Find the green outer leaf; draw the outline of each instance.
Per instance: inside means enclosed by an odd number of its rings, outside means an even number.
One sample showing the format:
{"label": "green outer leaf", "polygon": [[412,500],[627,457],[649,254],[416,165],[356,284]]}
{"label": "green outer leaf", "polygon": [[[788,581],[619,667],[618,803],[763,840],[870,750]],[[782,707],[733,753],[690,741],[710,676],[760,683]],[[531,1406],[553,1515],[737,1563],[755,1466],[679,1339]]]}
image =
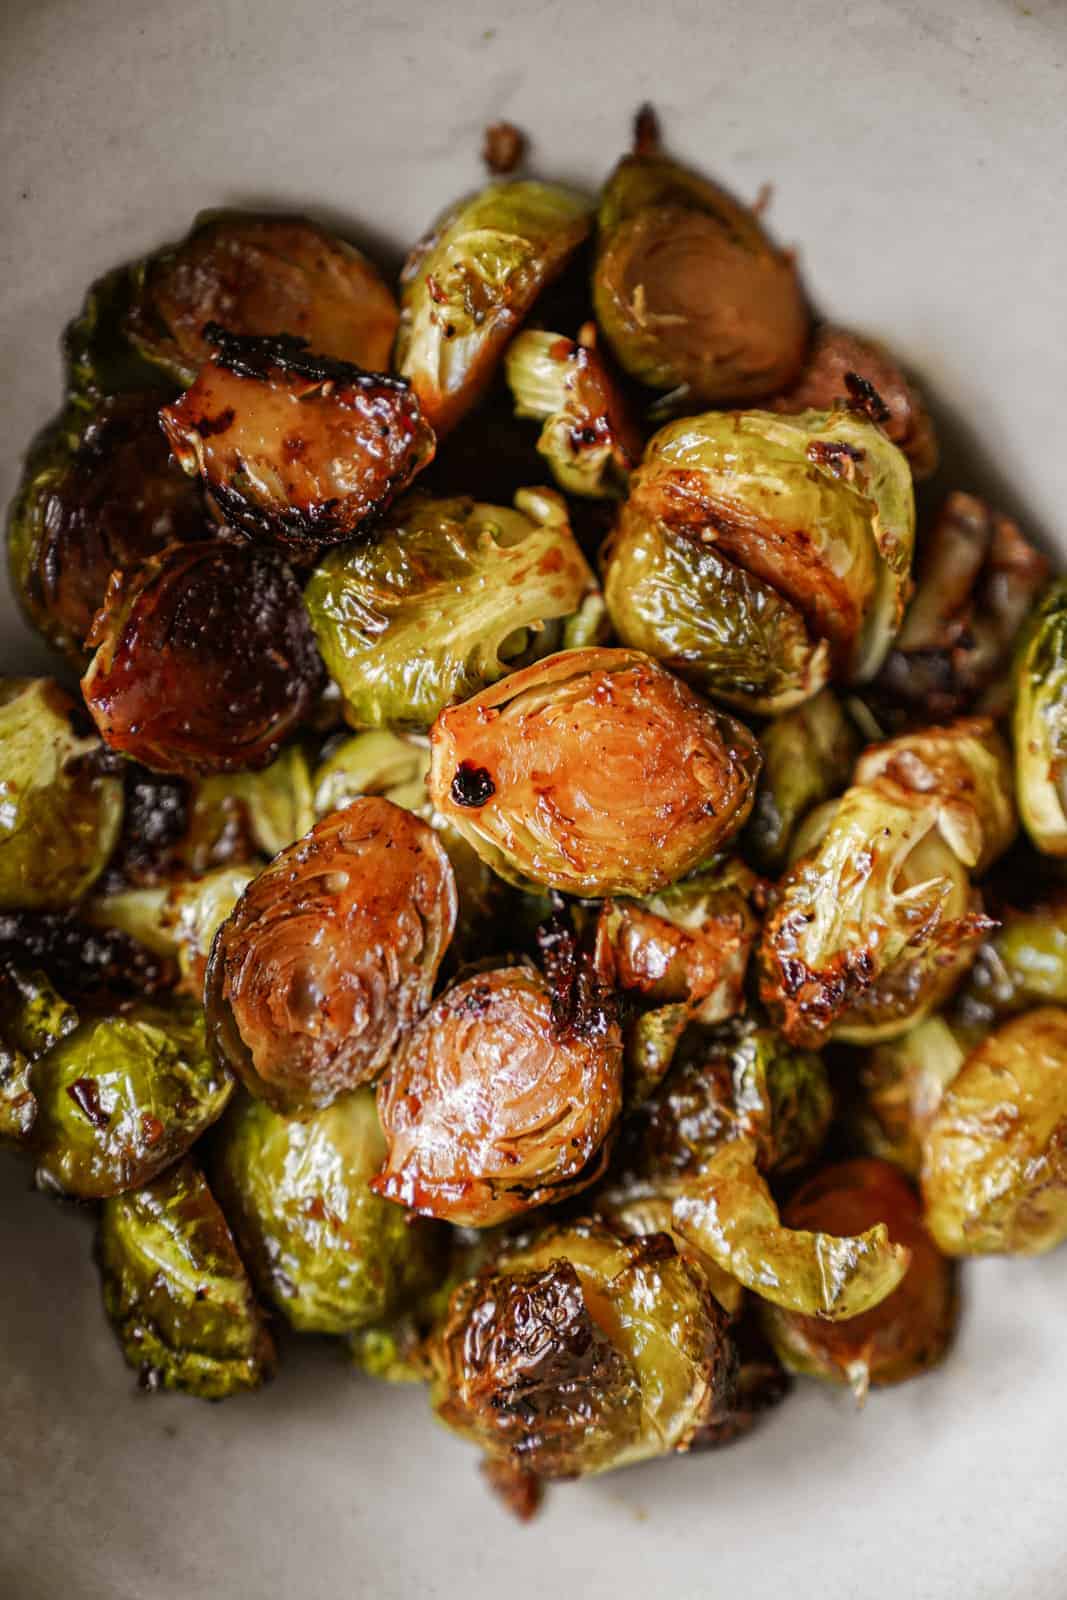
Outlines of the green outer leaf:
{"label": "green outer leaf", "polygon": [[1017,800],[1024,825],[1036,849],[1054,857],[1067,857],[1067,579],[1061,579],[1051,585],[1022,635],[1015,667],[1016,694],[1013,724]]}
{"label": "green outer leaf", "polygon": [[743,839],[746,851],[761,870],[778,877],[787,863],[797,826],[817,806],[839,793],[847,786],[858,748],[858,736],[832,691],[826,688],[815,697],[773,719],[758,733],[764,760],[755,805]]}

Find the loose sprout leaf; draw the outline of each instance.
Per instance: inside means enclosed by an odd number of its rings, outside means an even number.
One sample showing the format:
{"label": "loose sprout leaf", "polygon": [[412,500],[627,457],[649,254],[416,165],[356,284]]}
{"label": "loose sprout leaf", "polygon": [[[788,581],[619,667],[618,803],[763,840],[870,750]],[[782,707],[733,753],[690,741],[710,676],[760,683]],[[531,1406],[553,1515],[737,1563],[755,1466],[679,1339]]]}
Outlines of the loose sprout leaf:
{"label": "loose sprout leaf", "polygon": [[561,488],[572,495],[596,499],[611,499],[625,494],[629,472],[640,457],[643,441],[626,408],[626,402],[595,345],[595,328],[588,324],[576,341],[542,330],[525,330],[512,341],[506,355],[506,373],[518,416],[536,418],[544,423],[537,446]]}

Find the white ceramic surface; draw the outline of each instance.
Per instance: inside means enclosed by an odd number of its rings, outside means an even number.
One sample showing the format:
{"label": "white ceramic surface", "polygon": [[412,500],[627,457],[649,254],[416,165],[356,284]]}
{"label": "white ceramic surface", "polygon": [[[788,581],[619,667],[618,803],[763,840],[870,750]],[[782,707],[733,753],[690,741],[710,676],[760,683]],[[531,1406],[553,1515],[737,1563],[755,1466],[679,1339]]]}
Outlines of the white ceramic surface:
{"label": "white ceramic surface", "polygon": [[[444,202],[479,178],[477,148],[484,123],[505,115],[531,131],[542,172],[594,182],[621,148],[635,104],[655,100],[672,143],[748,195],[772,181],[774,229],[799,245],[812,292],[844,320],[884,335],[925,376],[948,440],[954,483],[986,490],[1047,539],[1067,547],[1064,427],[1067,221],[1067,10],[1061,0],[822,0],[600,1],[395,0],[388,5],[319,0],[0,0],[0,496],[11,493],[21,447],[58,400],[57,333],[96,273],[177,233],[204,206],[242,202],[308,209],[396,247],[411,239]],[[1066,1252],[1039,1263],[988,1263],[967,1270],[963,1336],[942,1373],[874,1398],[859,1416],[843,1397],[805,1387],[750,1440],[717,1456],[680,1460],[557,1491],[532,1528],[514,1526],[486,1496],[469,1450],[432,1425],[422,1396],[354,1381],[325,1344],[294,1347],[271,1390],[221,1407],[135,1394],[99,1310],[87,1221],[28,1193],[24,1168],[0,1157],[0,1594],[7,1600],[334,1600],[632,1599],[713,1600],[1062,1600],[1067,1591]],[[1,666],[26,671],[45,663],[3,598]]]}

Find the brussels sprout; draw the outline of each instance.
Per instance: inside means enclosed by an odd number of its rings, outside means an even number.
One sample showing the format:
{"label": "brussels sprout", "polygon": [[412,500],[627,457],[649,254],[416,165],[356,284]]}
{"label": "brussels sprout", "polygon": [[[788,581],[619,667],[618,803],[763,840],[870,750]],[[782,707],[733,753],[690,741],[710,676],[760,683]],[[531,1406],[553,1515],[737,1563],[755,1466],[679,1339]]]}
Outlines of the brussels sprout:
{"label": "brussels sprout", "polygon": [[906,460],[874,424],[844,410],[779,417],[766,412],[709,413],[670,424],[653,437],[632,483],[627,509],[607,553],[605,599],[619,638],[667,661],[708,691],[762,712],[785,709],[822,687],[829,667],[838,680],[861,681],[875,674],[900,623],[907,596],[914,531],[914,494]]}
{"label": "brussels sprout", "polygon": [[1067,1238],[1067,1008],[1042,1006],[1002,1024],[969,1055],[948,1086],[923,1135],[921,1179],[926,1225],[940,1249],[953,1256],[999,1253],[1026,1255],[1044,1253]]}
{"label": "brussels sprout", "polygon": [[515,511],[464,499],[440,501],[416,497],[398,506],[372,544],[350,546],[327,556],[310,577],[305,598],[322,655],[344,698],[346,719],[354,726],[428,727],[443,707],[470,696],[515,668],[565,644],[564,623],[596,588],[595,579],[570,531],[565,504],[555,492],[524,490],[517,495]]}
{"label": "brussels sprout", "polygon": [[33,1062],[78,1025],[77,1012],[62,999],[42,972],[5,965],[0,968],[0,1143],[25,1144],[33,1128],[37,1107],[30,1077]]}
{"label": "brussels sprout", "polygon": [[791,1311],[836,1322],[859,1316],[887,1298],[903,1279],[910,1260],[908,1249],[891,1242],[883,1223],[846,1237],[785,1227],[757,1165],[757,1149],[752,1140],[740,1139],[721,1144],[673,1203],[673,1231],[763,1299]]}
{"label": "brussels sprout", "polygon": [[872,1309],[844,1323],[829,1322],[767,1304],[763,1323],[781,1360],[790,1371],[849,1385],[860,1401],[870,1388],[898,1383],[929,1369],[944,1357],[957,1325],[958,1308],[954,1267],[938,1252],[925,1230],[917,1195],[892,1166],[872,1158],[845,1162],[822,1171],[794,1194],[782,1216],[787,1227],[829,1234],[856,1235],[877,1224],[885,1224],[891,1240],[908,1252],[908,1267],[897,1288]]}
{"label": "brussels sprout", "polygon": [[938,445],[933,423],[918,389],[909,381],[890,352],[880,342],[825,323],[814,333],[803,368],[789,389],[769,403],[768,409],[789,414],[810,410],[828,410],[866,394],[887,437],[904,452],[916,481],[930,477],[938,465]]}
{"label": "brussels sprout", "polygon": [[981,1030],[1020,1011],[1045,1003],[1067,1004],[1067,893],[1061,891],[1024,910],[998,909],[1001,926],[981,946],[954,1002],[954,1013],[964,1028]]}
{"label": "brussels sprout", "polygon": [[80,1198],[101,1198],[142,1186],[179,1159],[220,1115],[234,1089],[230,1073],[213,1065],[205,1044],[203,1013],[195,1003],[174,1001],[166,1007],[140,1000],[121,1012],[85,1020],[43,1055],[31,1069],[30,1082],[39,1106],[31,1144],[38,1163],[38,1181]]}
{"label": "brussels sprout", "polygon": [[132,578],[114,588],[88,642],[96,651],[81,684],[87,705],[106,743],[157,771],[196,774],[266,766],[310,710],[323,670],[294,575],[269,552],[221,539],[171,548],[146,562]]}
{"label": "brussels sprout", "polygon": [[151,951],[178,962],[182,988],[198,996],[202,995],[207,963],[215,933],[230,914],[257,872],[247,864],[220,868],[200,876],[142,888],[125,888],[95,898],[86,904],[85,916],[96,927],[120,930]]}
{"label": "brussels sprout", "polygon": [[194,784],[189,800],[188,828],[180,850],[181,863],[192,871],[201,873],[213,865],[248,860],[258,855],[273,857],[309,830],[316,818],[309,762],[305,751],[295,744],[287,747],[270,765],[258,771],[240,771],[207,777]]}
{"label": "brussels sprout", "polygon": [[222,211],[202,213],[186,239],[148,258],[133,270],[133,302],[126,318],[126,331],[142,354],[184,385],[191,383],[211,352],[204,328],[213,320],[238,335],[273,336],[287,334],[302,337],[320,353],[376,371],[387,369],[398,317],[394,296],[371,264],[358,250],[305,219]]}
{"label": "brussels sprout", "polygon": [[861,1100],[852,1113],[853,1124],[864,1146],[877,1157],[890,1161],[911,1177],[918,1177],[921,1161],[921,1139],[946,1089],[958,1072],[967,1054],[962,1035],[942,1017],[930,1017],[900,1037],[873,1047],[860,1069]]}
{"label": "brussels sprout", "polygon": [[63,349],[67,396],[74,406],[93,412],[112,396],[142,392],[158,405],[175,391],[171,378],[143,357],[126,334],[125,322],[135,293],[137,269],[125,264],[107,273],[91,285],[79,314],[64,330]]}
{"label": "brussels sprout", "polygon": [[342,1093],[372,1079],[384,1068],[399,1040],[429,1004],[437,971],[453,932],[457,910],[455,880],[446,853],[427,823],[382,798],[364,798],[323,819],[300,841],[286,849],[251,883],[216,935],[204,991],[215,1058],[228,1063],[252,1092],[283,1112],[305,1113],[324,1107]]}
{"label": "brussels sprout", "polygon": [[760,1422],[764,1414],[785,1400],[792,1387],[792,1383],[762,1331],[757,1315],[748,1308],[730,1328],[738,1357],[737,1375],[733,1400],[715,1420],[704,1425],[693,1437],[691,1448],[695,1451],[721,1448],[750,1433]]}
{"label": "brussels sprout", "polygon": [[93,759],[100,751],[99,741],[75,732],[75,703],[50,679],[11,678],[0,681],[0,910],[66,908],[81,897],[102,873],[120,830],[123,803],[121,782],[97,769]]}
{"label": "brussels sprout", "polygon": [[299,1331],[341,1334],[378,1322],[401,1311],[417,1295],[432,1289],[444,1269],[443,1230],[406,1214],[371,1192],[370,1181],[386,1153],[371,1090],[358,1090],[304,1121],[280,1116],[261,1102],[242,1097],[223,1124],[214,1171],[215,1188],[257,1286]]}
{"label": "brussels sprout", "polygon": [[143,1387],[177,1389],[211,1401],[256,1388],[274,1372],[275,1350],[227,1224],[202,1174],[186,1160],[146,1186],[106,1200],[101,1210],[97,1247],[105,1305],[129,1366],[138,1369]]}
{"label": "brussels sprout", "polygon": [[858,735],[831,690],[824,690],[812,699],[774,718],[758,734],[764,765],[753,811],[742,842],[760,870],[777,877],[787,863],[798,826],[815,807],[841,792],[848,782],[858,750]]}
{"label": "brussels sprout", "polygon": [[610,178],[601,197],[593,298],[597,319],[621,365],[629,374],[656,389],[683,388],[693,401],[709,404],[761,398],[787,386],[800,371],[808,335],[808,313],[792,257],[777,250],[752,212],[715,185],[654,151],[625,157]]}
{"label": "brussels sprout", "polygon": [[354,537],[371,516],[381,512],[433,457],[435,438],[419,414],[418,403],[403,380],[368,372],[347,362],[308,351],[307,341],[286,335],[269,338],[237,336],[212,323],[203,331],[214,352],[182,397],[159,412],[163,430],[180,465],[192,476],[199,475],[228,523],[252,536],[280,544],[298,557]]}
{"label": "brussels sprout", "polygon": [[735,1358],[722,1313],[700,1275],[676,1251],[665,1235],[629,1240],[602,1224],[578,1223],[546,1230],[503,1251],[497,1262],[454,1290],[447,1316],[431,1340],[432,1402],[440,1419],[497,1459],[547,1480],[596,1473],[687,1447],[696,1431],[729,1402]]}
{"label": "brussels sprout", "polygon": [[82,671],[87,660],[84,644],[97,610],[104,602],[111,573],[115,568],[132,567],[170,544],[206,537],[208,524],[202,495],[172,464],[157,416],[159,395],[120,395],[105,402],[87,418],[72,407],[41,437],[30,454],[8,524],[8,552],[13,588],[30,621]]}
{"label": "brussels sprout", "polygon": [[744,823],[751,807],[760,758],[754,739],[745,727],[711,708],[650,658],[629,650],[586,649],[563,652],[516,673],[497,686],[440,715],[431,733],[430,793],[435,807],[501,876],[582,896],[643,895],[664,887],[708,861]]}
{"label": "brussels sprout", "polygon": [[583,197],[562,187],[529,181],[498,182],[451,207],[413,251],[402,273],[401,320],[394,353],[397,370],[411,381],[423,411],[439,437],[449,430],[486,390],[504,348],[546,284],[555,279],[589,231],[589,205]]}
{"label": "brussels sprout", "polygon": [[1067,857],[1067,579],[1060,579],[1051,586],[1029,622],[1021,642],[1016,667],[1016,693],[1013,724],[1016,788],[1021,819],[1035,847],[1047,855]]}
{"label": "brussels sprout", "polygon": [[596,327],[590,323],[581,329],[577,342],[548,331],[530,330],[518,335],[508,349],[506,360],[507,381],[514,396],[516,415],[544,421],[537,447],[561,488],[574,495],[598,499],[624,495],[629,472],[641,455],[643,439],[628,415],[624,399],[596,346]]}

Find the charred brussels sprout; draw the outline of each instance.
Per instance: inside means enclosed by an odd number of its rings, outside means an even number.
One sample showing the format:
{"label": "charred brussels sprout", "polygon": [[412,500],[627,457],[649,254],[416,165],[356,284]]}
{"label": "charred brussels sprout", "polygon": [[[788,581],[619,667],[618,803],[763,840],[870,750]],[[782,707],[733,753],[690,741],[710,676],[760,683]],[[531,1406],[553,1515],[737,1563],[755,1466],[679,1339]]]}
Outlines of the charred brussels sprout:
{"label": "charred brussels sprout", "polygon": [[144,1185],[180,1158],[222,1113],[234,1086],[228,1071],[212,1064],[205,1042],[203,1014],[195,1003],[175,1001],[164,1007],[142,1000],[115,1014],[85,1020],[37,1061],[29,1077],[39,1108],[31,1142],[40,1181],[77,1197],[102,1198]]}
{"label": "charred brussels sprout", "polygon": [[180,464],[193,476],[199,474],[227,522],[254,537],[274,541],[298,556],[353,538],[369,518],[382,511],[434,455],[434,440],[406,383],[308,350],[306,341],[286,336],[267,338],[238,337],[211,323],[205,331],[215,350],[183,397],[159,412],[164,432]]}
{"label": "charred brussels sprout", "polygon": [[939,1105],[944,1091],[959,1071],[967,1054],[962,1036],[941,1016],[930,1017],[898,1038],[874,1046],[860,1069],[861,1098],[852,1111],[853,1125],[864,1146],[876,1156],[893,1163],[911,1177],[918,1177],[921,1161],[921,1139]]}
{"label": "charred brussels sprout", "polygon": [[305,1113],[325,1106],[343,1092],[373,1079],[385,1066],[401,1037],[429,1004],[437,970],[453,933],[457,911],[455,881],[446,853],[427,823],[383,799],[366,797],[323,819],[307,836],[281,853],[250,886],[216,934],[205,990],[213,1048],[255,1094],[283,1112]]}
{"label": "charred brussels sprout", "polygon": [[89,640],[96,651],[82,683],[86,704],[105,742],[159,772],[198,774],[266,766],[309,712],[323,671],[293,573],[270,553],[219,539],[183,547],[171,547],[114,588]]}
{"label": "charred brussels sprout", "polygon": [[396,369],[411,381],[423,412],[440,437],[483,395],[508,340],[525,318],[542,289],[558,275],[589,231],[589,205],[583,197],[558,186],[523,180],[494,184],[450,208],[411,254],[402,275],[401,320],[395,348]]}
{"label": "charred brussels sprout", "polygon": [[73,406],[91,413],[113,396],[143,393],[146,405],[158,405],[174,393],[175,385],[169,376],[141,355],[127,333],[125,325],[136,289],[137,269],[135,265],[124,265],[112,270],[91,285],[78,316],[66,327],[62,341],[67,395]]}
{"label": "charred brussels sprout", "polygon": [[129,1365],[138,1370],[143,1387],[177,1389],[211,1401],[256,1388],[273,1373],[276,1352],[227,1224],[203,1176],[187,1160],[141,1189],[107,1199],[101,1210],[97,1246],[105,1306]]}
{"label": "charred brussels sprout", "polygon": [[202,994],[206,967],[215,933],[231,912],[257,872],[247,864],[215,869],[202,875],[139,888],[121,888],[91,900],[84,909],[87,920],[95,927],[118,930],[158,956],[177,960],[182,989],[198,996]]}
{"label": "charred brussels sprout", "polygon": [[33,1130],[37,1107],[30,1076],[33,1063],[78,1024],[77,1012],[63,1000],[42,972],[5,965],[0,967],[0,1145],[6,1141],[24,1146]]}
{"label": "charred brussels sprout", "polygon": [[346,718],[355,727],[428,727],[443,708],[473,694],[512,670],[567,643],[566,624],[596,590],[596,582],[571,532],[563,499],[551,491],[520,490],[514,511],[465,499],[437,500],[416,497],[397,508],[371,544],[351,546],[330,555],[314,570],[306,590],[307,606],[325,663],[344,696]]}
{"label": "charred brussels sprout", "polygon": [[1013,728],[1015,752],[1016,790],[1022,821],[1035,847],[1047,855],[1067,857],[1067,579],[1053,583],[1027,626],[1016,663],[1016,693]]}
{"label": "charred brussels sprout", "polygon": [[754,739],[744,726],[717,712],[651,659],[634,651],[589,649],[563,652],[521,671],[462,705],[442,713],[431,732],[430,794],[436,807],[501,876],[582,896],[643,895],[665,887],[708,860],[740,829],[751,807],[760,758]]}
{"label": "charred brussels sprout", "polygon": [[121,781],[96,769],[99,742],[74,730],[75,704],[51,679],[0,679],[0,910],[65,909],[80,898],[102,873],[120,830],[123,802]]}
{"label": "charred brussels sprout", "polygon": [[981,946],[954,1003],[955,1012],[963,1028],[980,1030],[1032,1006],[1050,1003],[1067,1005],[1067,893],[1061,891],[1024,910],[998,909],[1001,926]]}
{"label": "charred brussels sprout", "polygon": [[758,734],[764,765],[753,811],[742,842],[759,869],[777,877],[787,864],[798,825],[816,807],[846,788],[858,750],[858,735],[832,692],[826,689],[812,699],[772,719]]}
{"label": "charred brussels sprout", "polygon": [[991,1254],[1031,1255],[1046,1252],[1067,1239],[1067,1009],[1045,1005],[1003,1024],[971,1052],[949,1085],[922,1138],[922,1187],[926,1224],[938,1246],[952,1256]]}
{"label": "charred brussels sprout", "polygon": [[831,1167],[808,1182],[792,1197],[782,1216],[787,1227],[841,1235],[857,1235],[879,1223],[885,1225],[894,1244],[904,1247],[911,1259],[900,1285],[876,1307],[844,1323],[829,1322],[767,1305],[763,1323],[778,1354],[790,1371],[848,1384],[860,1400],[870,1388],[894,1384],[924,1372],[943,1359],[955,1329],[958,1307],[953,1266],[939,1253],[924,1228],[919,1201],[911,1187],[892,1166],[877,1160],[863,1158]]}
{"label": "charred brussels sprout", "polygon": [[214,1173],[216,1189],[257,1286],[299,1331],[341,1334],[380,1322],[400,1312],[415,1296],[431,1289],[444,1266],[443,1233],[431,1223],[411,1217],[371,1192],[370,1181],[386,1153],[371,1090],[358,1090],[305,1120],[284,1118],[259,1101],[242,1098],[224,1122]]}
{"label": "charred brussels sprout", "polygon": [[594,324],[582,328],[577,342],[548,331],[530,330],[519,334],[508,349],[506,363],[507,380],[513,396],[517,415],[544,421],[537,448],[547,462],[559,486],[570,494],[597,499],[624,495],[629,474],[641,455],[642,437],[627,414],[626,403],[596,347]]}
{"label": "charred brussels sprout", "polygon": [[182,384],[190,384],[211,353],[204,331],[207,323],[218,322],[235,334],[266,336],[287,334],[306,339],[317,352],[376,371],[387,369],[398,317],[393,295],[370,262],[359,251],[308,220],[235,212],[203,213],[185,240],[148,258],[134,269],[132,303],[126,316],[125,329],[142,354]]}
{"label": "charred brussels sprout", "polygon": [[508,1249],[482,1273],[454,1290],[447,1316],[432,1340],[432,1402],[441,1421],[481,1446],[490,1458],[544,1480],[600,1472],[688,1447],[696,1431],[730,1401],[735,1361],[723,1314],[700,1277],[664,1235],[629,1240],[603,1225],[581,1223],[565,1228],[550,1228]]}
{"label": "charred brussels sprout", "polygon": [[801,368],[808,335],[808,314],[793,260],[775,247],[752,212],[714,184],[654,151],[625,157],[610,178],[601,197],[593,296],[597,319],[622,367],[632,376],[659,390],[682,388],[693,401],[710,405],[761,398],[791,383]]}

